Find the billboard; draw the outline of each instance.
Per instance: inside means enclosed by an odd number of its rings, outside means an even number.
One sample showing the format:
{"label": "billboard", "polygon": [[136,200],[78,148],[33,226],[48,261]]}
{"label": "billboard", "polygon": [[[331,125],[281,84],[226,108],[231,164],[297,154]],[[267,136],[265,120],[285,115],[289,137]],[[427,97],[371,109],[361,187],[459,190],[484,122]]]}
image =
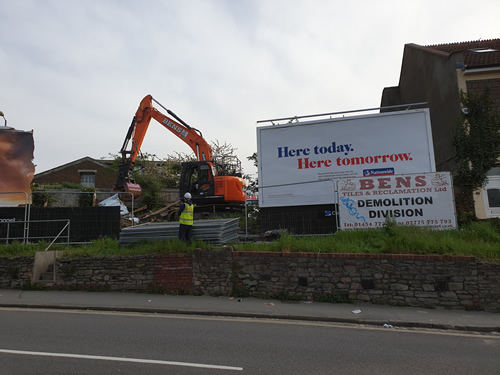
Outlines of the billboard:
{"label": "billboard", "polygon": [[30,184],[34,176],[35,166],[32,161],[33,160],[34,146],[33,132],[20,131],[13,128],[4,126],[0,128],[0,206],[14,206],[26,204],[31,193]]}
{"label": "billboard", "polygon": [[338,181],[339,208],[340,226],[341,230],[369,229],[383,227],[387,220],[391,219],[400,225],[409,225],[439,229],[456,229],[457,225],[453,191],[452,178],[449,172],[432,173],[358,178],[343,179]]}
{"label": "billboard", "polygon": [[264,207],[273,207],[336,203],[335,189],[336,179],[430,172],[435,172],[434,154],[428,108],[404,111],[391,112],[278,125],[257,127],[258,166],[259,186],[259,206]]}

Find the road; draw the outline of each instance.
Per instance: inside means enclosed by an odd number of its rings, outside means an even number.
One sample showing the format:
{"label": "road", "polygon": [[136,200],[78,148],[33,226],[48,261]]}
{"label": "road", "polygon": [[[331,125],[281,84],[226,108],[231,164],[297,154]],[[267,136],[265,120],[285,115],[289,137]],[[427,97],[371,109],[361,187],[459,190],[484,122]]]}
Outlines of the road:
{"label": "road", "polygon": [[443,331],[359,326],[328,323],[187,316],[157,314],[21,309],[1,308],[0,313],[0,352],[1,374],[8,375],[145,374],[231,374],[235,373],[258,374],[447,374],[500,374],[500,336]]}

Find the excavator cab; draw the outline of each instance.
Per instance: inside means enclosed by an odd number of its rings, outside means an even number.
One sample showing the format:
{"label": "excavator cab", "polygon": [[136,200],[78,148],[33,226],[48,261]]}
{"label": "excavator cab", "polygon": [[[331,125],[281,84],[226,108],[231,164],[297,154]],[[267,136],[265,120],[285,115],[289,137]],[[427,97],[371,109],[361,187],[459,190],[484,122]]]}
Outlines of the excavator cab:
{"label": "excavator cab", "polygon": [[208,196],[210,201],[218,199],[215,196],[215,191],[214,178],[215,172],[213,168],[209,163],[201,161],[196,162],[187,162],[183,163],[183,167],[181,175],[180,186],[180,193],[181,197],[187,192],[191,193],[193,203],[206,202]]}

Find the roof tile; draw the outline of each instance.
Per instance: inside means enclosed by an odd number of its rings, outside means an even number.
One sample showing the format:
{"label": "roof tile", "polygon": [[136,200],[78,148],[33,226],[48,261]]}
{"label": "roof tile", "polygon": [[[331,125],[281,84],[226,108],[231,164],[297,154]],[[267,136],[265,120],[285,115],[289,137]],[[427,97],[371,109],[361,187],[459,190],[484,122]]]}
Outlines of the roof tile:
{"label": "roof tile", "polygon": [[488,40],[482,40],[454,43],[424,46],[425,49],[444,52],[450,54],[459,53],[463,53],[464,59],[464,63],[467,68],[479,68],[496,66],[500,66],[500,39],[492,39]]}

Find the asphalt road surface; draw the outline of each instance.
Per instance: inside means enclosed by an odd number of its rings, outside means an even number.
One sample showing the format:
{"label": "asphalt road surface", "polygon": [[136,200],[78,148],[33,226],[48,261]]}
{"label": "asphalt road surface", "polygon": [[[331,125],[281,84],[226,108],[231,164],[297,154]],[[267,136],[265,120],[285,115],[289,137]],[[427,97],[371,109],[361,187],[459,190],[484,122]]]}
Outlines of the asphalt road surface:
{"label": "asphalt road surface", "polygon": [[0,374],[5,375],[46,375],[155,374],[312,374],[420,374],[500,374],[500,336],[431,330],[373,327],[327,323],[231,318],[206,317],[153,314],[76,311],[15,309],[2,308],[0,312]]}

